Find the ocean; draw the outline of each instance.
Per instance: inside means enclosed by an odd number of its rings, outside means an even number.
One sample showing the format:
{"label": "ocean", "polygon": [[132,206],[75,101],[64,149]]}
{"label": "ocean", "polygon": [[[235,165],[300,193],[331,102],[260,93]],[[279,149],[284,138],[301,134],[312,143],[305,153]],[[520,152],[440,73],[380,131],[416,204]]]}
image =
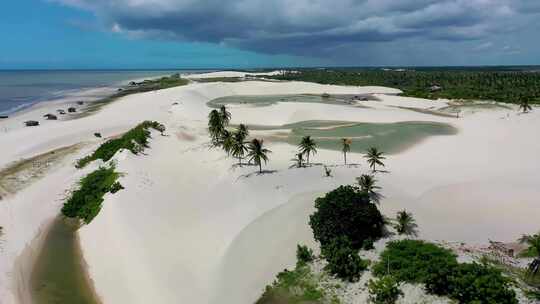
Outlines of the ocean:
{"label": "ocean", "polygon": [[208,72],[204,70],[62,70],[16,71],[0,70],[0,115],[8,115],[26,108],[40,102],[61,100],[73,96],[81,100],[94,100],[112,94],[120,86],[132,80],[170,75],[177,73],[195,73]]}

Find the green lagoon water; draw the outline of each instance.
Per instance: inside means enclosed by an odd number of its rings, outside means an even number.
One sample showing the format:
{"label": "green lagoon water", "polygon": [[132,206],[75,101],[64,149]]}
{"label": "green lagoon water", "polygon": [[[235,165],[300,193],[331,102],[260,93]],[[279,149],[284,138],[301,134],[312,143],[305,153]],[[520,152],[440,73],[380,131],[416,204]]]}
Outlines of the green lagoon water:
{"label": "green lagoon water", "polygon": [[38,257],[30,278],[30,285],[32,297],[34,304],[63,304],[67,303],[88,304],[99,304],[97,300],[90,282],[87,277],[85,268],[81,255],[77,235],[77,226],[71,221],[65,219],[59,216],[52,225],[43,243],[43,246]]}
{"label": "green lagoon water", "polygon": [[[292,102],[315,103],[319,103],[343,105],[353,105],[351,102],[355,96],[359,98],[367,98],[370,100],[378,100],[370,95],[365,94],[351,95],[331,95],[328,97],[324,97],[320,95],[310,94],[297,94],[295,95],[241,95],[227,96],[215,99],[208,102],[207,105],[213,108],[217,108],[223,105],[241,105],[243,104],[253,106],[263,107],[273,105],[282,102]],[[354,105],[358,107],[362,105]]]}
{"label": "green lagoon water", "polygon": [[340,151],[342,150],[341,138],[352,138],[351,152],[364,153],[369,147],[376,147],[380,150],[388,154],[393,154],[398,153],[431,136],[452,135],[457,134],[457,129],[448,124],[433,122],[409,122],[387,123],[369,123],[338,121],[305,121],[281,126],[248,126],[252,130],[276,130],[276,133],[265,136],[268,140],[276,142],[285,142],[293,145],[297,145],[303,136],[310,135],[317,143],[319,148]]}

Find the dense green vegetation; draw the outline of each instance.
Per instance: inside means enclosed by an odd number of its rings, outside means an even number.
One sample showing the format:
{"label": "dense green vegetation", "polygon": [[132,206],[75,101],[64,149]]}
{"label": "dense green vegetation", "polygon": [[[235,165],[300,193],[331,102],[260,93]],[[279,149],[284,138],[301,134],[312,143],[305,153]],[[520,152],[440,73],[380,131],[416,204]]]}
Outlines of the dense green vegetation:
{"label": "dense green vegetation", "polygon": [[365,260],[362,260],[358,254],[358,250],[353,248],[352,244],[348,238],[344,236],[333,238],[331,242],[322,246],[322,255],[328,263],[326,269],[328,272],[340,278],[350,282],[354,282],[358,280],[363,272],[369,266],[369,262]]}
{"label": "dense green vegetation", "polygon": [[297,260],[297,268],[299,264],[300,265],[305,265],[308,263],[313,261],[315,257],[314,257],[312,249],[304,245],[299,245],[298,243],[297,248],[296,254]]}
{"label": "dense green vegetation", "polygon": [[80,188],[74,191],[68,199],[61,210],[62,214],[71,218],[77,218],[81,220],[86,224],[90,223],[99,212],[102,205],[104,195],[114,189],[113,186],[116,182],[119,176],[119,173],[115,172],[115,168],[112,166],[107,168],[102,167],[84,177],[80,182]]}
{"label": "dense green vegetation", "polygon": [[376,280],[370,280],[368,284],[368,288],[370,293],[370,299],[371,303],[376,304],[394,304],[403,293],[399,288],[399,284],[395,278],[389,275],[380,278]]}
{"label": "dense green vegetation", "polygon": [[381,256],[380,262],[374,265],[373,270],[375,275],[380,276],[390,274],[400,281],[419,283],[425,282],[431,273],[439,269],[446,269],[451,268],[457,265],[456,257],[450,250],[444,249],[434,244],[416,240],[403,240],[390,242]]}
{"label": "dense green vegetation", "polygon": [[503,102],[518,103],[524,99],[536,103],[540,102],[540,73],[524,71],[470,70],[420,70],[390,71],[378,69],[369,70],[334,69],[330,70],[304,70],[266,77],[283,80],[305,81],[326,84],[365,86],[373,85],[397,88],[403,91],[403,96],[408,96],[435,99],[439,98],[458,99],[491,100]]}
{"label": "dense green vegetation", "polygon": [[338,300],[330,296],[319,286],[317,277],[313,274],[307,264],[297,261],[297,267],[292,271],[286,269],[278,274],[276,279],[272,285],[268,285],[260,299],[255,304],[320,304],[324,303],[339,304]]}
{"label": "dense green vegetation", "polygon": [[124,149],[130,150],[134,154],[141,152],[148,147],[148,140],[151,134],[149,129],[154,129],[161,132],[165,132],[165,127],[161,124],[155,121],[145,121],[127,132],[119,138],[109,140],[103,144],[95,151],[90,155],[78,160],[76,164],[76,168],[82,168],[92,161],[99,159],[106,161],[110,160],[119,150]]}
{"label": "dense green vegetation", "polygon": [[374,265],[373,272],[376,276],[392,275],[397,280],[402,282],[421,283],[425,284],[428,292],[438,295],[448,296],[462,303],[517,303],[515,292],[510,287],[510,282],[500,271],[493,267],[477,264],[458,264],[456,257],[451,251],[427,242],[415,240],[402,240],[389,243],[381,256],[380,262]]}
{"label": "dense green vegetation", "polygon": [[353,186],[347,185],[338,188],[315,200],[315,206],[316,210],[310,217],[309,223],[313,231],[314,237],[323,247],[331,243],[334,239],[342,237],[348,238],[353,249],[358,249],[362,247],[364,241],[367,239],[375,240],[383,236],[384,228],[384,220],[382,215],[375,204],[371,201],[368,194]]}
{"label": "dense green vegetation", "polygon": [[496,268],[476,263],[459,264],[455,267],[436,272],[431,275],[426,282],[427,290],[438,295],[445,295],[457,300],[461,303],[483,303],[502,304],[506,303],[511,304],[518,303],[515,293],[510,287],[510,280],[502,275],[502,273]]}

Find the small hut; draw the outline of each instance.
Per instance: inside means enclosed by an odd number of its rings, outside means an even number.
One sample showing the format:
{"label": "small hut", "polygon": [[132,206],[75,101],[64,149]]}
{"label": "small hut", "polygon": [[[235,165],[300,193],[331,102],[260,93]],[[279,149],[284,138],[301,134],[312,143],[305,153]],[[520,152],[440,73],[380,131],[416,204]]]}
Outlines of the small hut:
{"label": "small hut", "polygon": [[27,127],[38,126],[39,126],[39,122],[38,121],[30,120],[29,121],[25,121],[24,123]]}
{"label": "small hut", "polygon": [[74,107],[70,107],[69,109],[68,107],[68,112],[71,113],[75,113],[76,112],[76,108]]}
{"label": "small hut", "polygon": [[57,116],[54,115],[49,113],[50,114],[44,114],[46,115],[42,116],[48,120],[57,120]]}
{"label": "small hut", "polygon": [[61,115],[65,115],[66,113],[63,109],[59,109],[58,108],[57,113]]}
{"label": "small hut", "polygon": [[82,101],[77,101],[78,106],[79,105],[83,105],[85,103]]}
{"label": "small hut", "polygon": [[442,89],[442,87],[438,85],[433,85],[430,87],[430,91],[433,92],[441,91]]}

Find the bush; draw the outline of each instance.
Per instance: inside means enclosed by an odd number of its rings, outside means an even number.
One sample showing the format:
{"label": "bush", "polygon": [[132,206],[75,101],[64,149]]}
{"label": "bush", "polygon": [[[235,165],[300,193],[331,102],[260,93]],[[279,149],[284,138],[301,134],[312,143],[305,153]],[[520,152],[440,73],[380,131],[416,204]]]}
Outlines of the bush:
{"label": "bush", "polygon": [[339,278],[352,282],[357,281],[360,277],[362,272],[368,268],[368,262],[361,259],[356,250],[351,247],[351,242],[345,237],[341,237],[335,239],[330,243],[322,247],[322,254],[329,264],[325,267],[331,274],[335,275]]}
{"label": "bush", "polygon": [[115,182],[111,187],[110,191],[112,194],[116,193],[121,190],[126,189],[119,183],[121,182]]}
{"label": "bush", "polygon": [[448,276],[449,296],[459,301],[459,303],[482,303],[505,304],[517,304],[516,294],[510,287],[510,281],[501,274],[501,272],[493,267],[481,265],[477,263],[459,264],[454,270],[452,275]]}
{"label": "bush", "polygon": [[424,283],[428,277],[437,271],[454,268],[457,264],[456,256],[449,250],[445,249],[433,244],[418,240],[401,240],[388,243],[387,247],[381,256],[380,262],[374,265],[373,269],[374,275],[381,276],[391,274],[399,281],[415,283]]}
{"label": "bush", "polygon": [[308,267],[301,266],[290,272],[286,269],[278,274],[276,279],[272,285],[268,285],[260,299],[254,303],[258,304],[283,303],[326,303],[326,301],[322,301],[327,297],[323,289],[319,288],[316,280]]}
{"label": "bush", "polygon": [[150,137],[150,133],[149,129],[151,128],[161,132],[165,131],[165,127],[161,124],[155,121],[145,121],[138,125],[124,134],[124,135],[119,138],[109,140],[101,145],[98,149],[91,154],[77,161],[76,166],[78,168],[82,168],[92,161],[99,159],[106,161],[110,160],[119,150],[124,149],[130,150],[132,153],[137,154],[148,147],[148,140]]}
{"label": "bush", "polygon": [[340,187],[328,193],[323,197],[316,199],[315,204],[316,212],[310,216],[309,223],[313,231],[315,239],[321,243],[321,247],[327,245],[336,238],[344,236],[350,240],[352,249],[360,249],[366,239],[376,240],[383,235],[384,227],[384,220],[376,205],[371,202],[369,197],[366,193],[360,192],[358,188],[353,186],[340,186]]}
{"label": "bush", "polygon": [[61,210],[62,214],[69,217],[82,219],[86,224],[90,223],[99,212],[101,208],[103,200],[103,196],[107,193],[111,191],[113,185],[116,181],[119,175],[113,167],[106,168],[100,167],[99,169],[89,174],[81,180],[79,189],[73,192],[66,202]]}
{"label": "bush", "polygon": [[492,267],[475,263],[469,264],[458,264],[455,255],[450,251],[430,243],[417,240],[402,240],[389,243],[386,249],[381,255],[381,261],[373,267],[374,275],[383,276],[389,272],[399,281],[414,283],[424,283],[427,291],[432,294],[448,296],[462,303],[512,304],[517,303],[515,292],[510,287],[510,281],[503,276],[500,271]]}
{"label": "bush", "polygon": [[384,276],[377,280],[369,280],[368,287],[370,295],[369,299],[372,303],[377,304],[394,304],[397,300],[403,293],[399,288],[398,282],[391,276]]}
{"label": "bush", "polygon": [[303,246],[298,244],[297,247],[296,255],[297,259],[297,267],[303,265],[304,265],[310,262],[314,259],[313,251],[309,248],[307,246]]}

